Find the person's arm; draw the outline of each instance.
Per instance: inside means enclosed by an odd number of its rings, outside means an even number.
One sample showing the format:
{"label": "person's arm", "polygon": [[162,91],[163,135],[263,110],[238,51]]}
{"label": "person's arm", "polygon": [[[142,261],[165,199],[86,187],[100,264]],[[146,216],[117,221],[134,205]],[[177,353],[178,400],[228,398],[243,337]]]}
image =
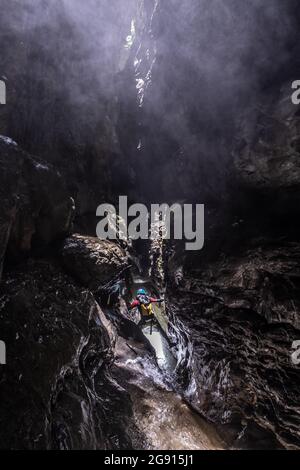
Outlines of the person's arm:
{"label": "person's arm", "polygon": [[151,303],[160,303],[164,301],[164,299],[162,298],[156,299],[158,298],[150,298]]}
{"label": "person's arm", "polygon": [[133,310],[132,309],[139,306],[140,304],[140,303],[137,299],[132,302],[131,303],[129,307],[129,310]]}

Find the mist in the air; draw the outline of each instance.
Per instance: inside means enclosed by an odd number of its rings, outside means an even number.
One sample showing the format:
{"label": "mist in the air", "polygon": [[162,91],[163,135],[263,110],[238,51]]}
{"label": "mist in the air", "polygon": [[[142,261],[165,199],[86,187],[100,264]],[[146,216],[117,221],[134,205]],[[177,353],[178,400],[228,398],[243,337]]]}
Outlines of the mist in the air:
{"label": "mist in the air", "polygon": [[[214,185],[223,184],[225,163],[230,151],[228,144],[234,137],[234,132],[241,113],[250,106],[255,107],[262,96],[267,96],[270,88],[280,89],[282,82],[294,79],[300,63],[291,63],[291,56],[295,57],[298,35],[297,19],[299,15],[296,0],[94,0],[1,0],[0,36],[1,42],[0,75],[6,78],[9,116],[6,131],[29,150],[55,161],[63,161],[63,154],[73,152],[81,162],[81,166],[90,165],[91,153],[109,153],[109,165],[115,165],[113,178],[139,180],[143,188],[148,173],[157,165],[159,174],[163,174],[165,191],[170,192],[168,181],[171,166],[178,164],[188,173],[203,174],[207,181],[213,174],[219,181],[213,181]],[[158,188],[163,185],[158,177]],[[184,184],[190,186],[188,179]]]}

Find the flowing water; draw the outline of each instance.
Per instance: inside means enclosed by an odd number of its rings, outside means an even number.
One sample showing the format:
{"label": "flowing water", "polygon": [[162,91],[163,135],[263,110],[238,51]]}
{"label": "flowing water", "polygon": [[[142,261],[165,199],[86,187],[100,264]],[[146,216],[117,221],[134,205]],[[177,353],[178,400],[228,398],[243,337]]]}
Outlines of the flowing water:
{"label": "flowing water", "polygon": [[[154,355],[147,352],[145,346],[132,340],[125,340],[119,335],[116,346],[116,359],[114,367],[114,373],[116,378],[129,393],[133,406],[134,421],[141,434],[145,436],[145,441],[141,447],[146,449],[169,450],[198,450],[221,449],[225,448],[224,444],[213,426],[205,421],[200,415],[190,408],[176,384],[181,358],[180,353],[186,356],[188,352],[183,340],[180,347],[173,345],[167,335],[168,329],[168,324],[164,309],[155,305],[155,313],[159,321],[152,324],[148,323],[142,327],[144,335],[151,345]],[[151,295],[158,295],[150,280],[133,275],[133,283],[130,290],[133,298],[138,288],[144,286]]]}
{"label": "flowing water", "polygon": [[164,356],[164,362],[158,367],[154,360],[140,351],[136,345],[130,345],[120,337],[116,345],[117,356],[115,367],[115,375],[126,379],[126,388],[129,392],[133,405],[134,420],[139,430],[145,437],[144,449],[169,450],[203,450],[224,449],[224,445],[216,430],[187,405],[181,397],[173,388],[169,375],[165,373],[164,366],[168,356]]}

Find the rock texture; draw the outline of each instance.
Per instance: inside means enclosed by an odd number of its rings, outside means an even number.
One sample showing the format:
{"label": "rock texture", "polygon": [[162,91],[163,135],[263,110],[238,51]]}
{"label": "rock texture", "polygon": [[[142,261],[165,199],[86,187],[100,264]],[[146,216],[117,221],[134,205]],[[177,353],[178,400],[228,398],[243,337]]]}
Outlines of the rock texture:
{"label": "rock texture", "polygon": [[[265,95],[258,106],[246,112],[240,124],[237,139],[238,143],[233,153],[234,159],[236,187],[243,188],[249,202],[251,197],[260,212],[267,211],[275,216],[287,219],[292,217],[294,219],[299,214],[300,174],[299,158],[300,154],[299,137],[299,108],[292,103],[291,96],[291,82],[283,83],[282,87],[277,90],[277,94],[273,92]],[[241,198],[245,202],[245,193]]]}
{"label": "rock texture", "polygon": [[31,153],[39,155],[43,160],[52,164],[60,171],[72,196],[76,201],[78,226],[87,234],[87,229],[95,236],[94,218],[97,206],[115,190],[117,194],[122,194],[122,188],[127,187],[128,174],[118,134],[118,122],[120,113],[118,95],[125,87],[120,78],[130,52],[125,46],[131,30],[131,24],[136,12],[137,0],[115,0],[113,4],[110,0],[84,2],[77,0],[72,2],[56,0],[46,3],[42,0],[2,0],[2,7],[6,14],[0,20],[0,36],[1,42],[0,75],[5,75],[8,96],[7,105],[0,108],[0,134],[10,135],[20,146]]}
{"label": "rock texture", "polygon": [[[128,264],[125,252],[116,245],[80,235],[69,236],[74,210],[73,195],[77,207],[76,232],[94,234],[96,206],[127,193],[134,202],[188,201],[207,204],[207,243],[204,254],[187,261],[181,255],[173,258],[178,286],[169,291],[168,302],[179,353],[182,388],[189,383],[186,395],[193,405],[212,421],[227,424],[233,447],[299,447],[299,371],[290,358],[292,340],[299,339],[299,222],[299,112],[289,104],[289,83],[299,76],[299,0],[265,2],[232,0],[144,0],[62,1],[2,0],[4,14],[0,18],[0,75],[5,74],[9,104],[0,109],[0,133],[13,137],[27,152],[40,155],[43,161],[21,150],[9,139],[0,139],[0,275],[5,261],[0,307],[1,337],[8,345],[8,364],[1,382],[1,446],[15,448],[138,448],[140,436],[132,420],[132,405],[126,389],[126,373],[111,375],[114,340],[92,293],[114,279]],[[152,274],[163,259],[161,246],[152,256]],[[128,323],[121,319],[115,324],[130,336]],[[264,240],[242,248],[256,234]],[[281,236],[288,232],[295,244],[283,243]],[[41,257],[22,264],[23,255]],[[144,258],[148,257],[149,244],[141,244]],[[273,215],[280,235],[273,232]],[[159,265],[160,272],[168,262]]]}
{"label": "rock texture", "polygon": [[[127,63],[125,80],[136,80],[136,90],[127,87],[125,98],[121,93],[120,97],[124,118],[119,133],[127,159],[131,164],[135,184],[139,191],[139,197],[147,197],[151,200],[175,200],[190,199],[208,203],[220,204],[226,202],[231,191],[235,168],[232,152],[236,142],[241,137],[239,127],[243,114],[247,121],[257,117],[257,110],[261,108],[268,113],[271,102],[278,112],[279,91],[284,84],[290,84],[299,74],[298,58],[299,54],[299,9],[296,1],[292,0],[284,4],[279,0],[273,0],[272,9],[258,1],[248,2],[246,7],[237,0],[227,0],[225,4],[216,0],[175,0],[171,2],[146,0],[140,2],[140,14],[137,18],[136,38],[132,52],[132,60]],[[156,178],[150,185],[148,175],[156,168]]]}
{"label": "rock texture", "polygon": [[133,444],[130,436],[138,437],[131,422],[131,403],[126,391],[113,380],[109,371],[113,358],[114,332],[91,293],[77,284],[52,261],[46,260],[29,260],[26,264],[6,276],[1,286],[0,301],[1,339],[6,341],[8,348],[7,365],[1,374],[0,426],[5,432],[1,434],[1,449],[95,449],[132,448]]}
{"label": "rock texture", "polygon": [[255,109],[252,114],[248,113],[241,126],[239,134],[240,140],[237,150],[235,162],[237,170],[240,176],[248,186],[263,189],[276,191],[286,189],[299,189],[300,176],[299,159],[300,146],[299,137],[299,108],[292,103],[291,96],[291,82],[284,84],[281,91],[276,98],[273,94],[261,104],[259,110]]}
{"label": "rock texture", "polygon": [[21,150],[16,144],[7,139],[0,139],[0,177],[1,181],[0,190],[2,205],[0,220],[0,232],[1,250],[0,255],[1,269],[6,253],[16,258],[30,252],[33,248],[40,248],[59,238],[68,234],[71,228],[74,215],[74,203],[65,188],[61,175],[51,166]]}
{"label": "rock texture", "polygon": [[[0,169],[2,209],[0,219],[0,243],[1,269],[5,260],[5,267],[0,290],[0,309],[1,339],[7,346],[7,364],[1,371],[0,414],[0,426],[2,430],[0,448],[5,449],[97,449],[132,448],[140,437],[131,418],[132,412],[130,398],[126,391],[114,380],[109,370],[114,357],[115,330],[107,320],[90,290],[113,280],[129,263],[124,251],[112,243],[86,237],[72,236],[61,242],[70,234],[74,213],[74,202],[66,190],[60,173],[52,166],[25,152],[8,138],[0,138]],[[52,257],[48,258],[49,246],[52,242]],[[66,274],[66,268],[74,277]]]}
{"label": "rock texture", "polygon": [[289,448],[300,448],[299,424],[300,420],[299,377],[299,366],[292,363],[292,343],[300,338],[299,294],[300,248],[298,243],[272,243],[269,239],[235,255],[221,257],[218,261],[205,262],[201,269],[188,274],[172,299],[172,310],[188,332],[194,349],[194,360],[193,369],[196,385],[191,397],[192,403],[214,423],[229,423],[236,425],[236,432],[231,435],[231,445],[264,448],[275,447],[274,436],[277,440],[277,445]]}
{"label": "rock texture", "polygon": [[78,235],[73,235],[65,239],[62,245],[61,252],[63,263],[67,270],[84,285],[89,287],[90,289],[95,290],[112,280],[112,278],[116,277],[128,266],[129,262],[128,258],[124,250],[117,245],[110,241],[100,240],[96,238]]}

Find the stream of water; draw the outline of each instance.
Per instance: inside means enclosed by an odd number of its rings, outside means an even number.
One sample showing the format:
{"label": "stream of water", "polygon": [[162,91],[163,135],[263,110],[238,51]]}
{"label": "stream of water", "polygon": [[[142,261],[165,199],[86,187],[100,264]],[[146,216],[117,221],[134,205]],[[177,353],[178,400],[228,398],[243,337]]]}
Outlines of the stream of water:
{"label": "stream of water", "polygon": [[[155,357],[151,356],[141,344],[118,337],[116,348],[115,374],[123,381],[123,385],[130,394],[133,406],[134,420],[139,430],[146,438],[143,448],[161,450],[201,450],[224,449],[225,447],[215,428],[204,420],[192,409],[188,405],[176,388],[176,375],[179,361],[178,352],[167,337],[167,319],[163,309],[155,305],[155,315],[161,320],[152,324],[147,324],[142,327],[142,331],[152,347]],[[157,293],[150,280],[134,275],[130,293],[134,297],[137,290],[142,286],[146,288],[149,294],[153,295]],[[124,376],[126,381],[124,385]]]}
{"label": "stream of water", "polygon": [[130,394],[133,405],[134,420],[139,430],[147,438],[143,448],[157,450],[204,450],[225,449],[224,445],[215,428],[203,419],[187,405],[180,395],[176,393],[169,380],[169,375],[155,363],[153,359],[141,352],[136,355],[128,346],[127,342],[119,338],[117,345],[117,359],[115,365],[118,375],[126,376],[126,388]]}

